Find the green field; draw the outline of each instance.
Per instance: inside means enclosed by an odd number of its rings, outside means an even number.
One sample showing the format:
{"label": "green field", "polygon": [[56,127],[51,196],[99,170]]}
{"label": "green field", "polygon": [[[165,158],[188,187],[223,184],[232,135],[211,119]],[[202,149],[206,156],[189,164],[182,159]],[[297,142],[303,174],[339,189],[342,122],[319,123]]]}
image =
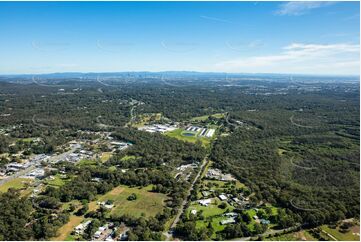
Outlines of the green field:
{"label": "green field", "polygon": [[[203,137],[198,137],[198,136],[197,132],[185,131],[187,130],[181,129],[177,129],[169,132],[167,132],[164,134],[170,137],[176,138],[183,141],[194,143],[198,140],[201,141],[204,146],[208,146],[210,143],[210,139]],[[185,136],[184,133],[193,133],[196,135],[192,136]]]}
{"label": "green field", "polygon": [[137,158],[136,156],[132,155],[126,155],[120,159],[123,161],[133,160]]}
{"label": "green field", "polygon": [[95,167],[97,165],[97,161],[96,160],[82,159],[84,160],[80,160],[78,164],[78,166],[91,166]]}
{"label": "green field", "polygon": [[217,206],[222,203],[221,202],[218,198],[213,198],[212,203],[207,207],[201,205],[196,202],[192,202],[188,209],[188,212],[189,214],[193,209],[197,210],[198,215],[202,210],[205,218],[220,215],[226,212],[227,208],[231,211],[235,208],[233,206],[227,205],[229,206],[225,209],[222,209]]}
{"label": "green field", "polygon": [[[328,233],[334,237],[338,240],[343,241],[358,241],[360,240],[360,236],[356,235],[354,235],[355,231],[353,233],[352,229],[349,231],[345,233],[340,232],[337,228],[335,229],[328,227],[330,226],[324,225],[320,227],[322,230]],[[359,226],[354,226],[357,232],[355,233],[360,233]],[[332,240],[332,238],[329,239]]]}
{"label": "green field", "polygon": [[[158,213],[163,211],[164,206],[164,202],[168,197],[164,194],[160,193],[156,193],[150,192],[152,186],[140,188],[139,187],[131,188],[123,185],[116,188],[102,196],[97,199],[97,201],[102,201],[111,200],[115,203],[111,213],[117,215],[128,214],[136,217],[140,217],[143,213],[146,216],[154,216]],[[132,201],[128,201],[127,198],[133,193],[137,194],[137,199]]]}
{"label": "green field", "polygon": [[104,162],[108,161],[112,154],[111,152],[103,152],[100,158],[102,162]]}
{"label": "green field", "polygon": [[71,180],[70,178],[61,178],[61,175],[59,174],[55,175],[54,174],[54,179],[52,180],[48,178],[45,180],[45,184],[56,187],[58,187],[62,186],[67,182]]}
{"label": "green field", "polygon": [[215,113],[217,114],[207,115],[201,116],[192,118],[191,121],[204,121],[208,119],[209,117],[218,118],[218,119],[223,118],[225,117],[225,113]]}
{"label": "green field", "polygon": [[[229,182],[217,180],[212,180],[206,179],[202,182],[208,186],[210,186],[210,189],[216,189],[216,187],[212,184],[217,184],[218,186],[218,188],[225,188],[230,185]],[[237,188],[245,188],[245,185],[237,180],[235,186]]]}
{"label": "green field", "polygon": [[197,210],[197,214],[198,216],[201,212],[205,219],[201,220],[197,220],[196,223],[196,227],[199,228],[203,228],[207,226],[209,222],[211,222],[214,232],[212,238],[215,238],[216,234],[216,232],[221,231],[225,228],[225,225],[221,225],[220,223],[221,221],[226,219],[226,217],[221,215],[227,212],[230,212],[234,210],[234,207],[228,204],[227,208],[223,209],[219,208],[218,205],[222,203],[218,198],[213,198],[212,203],[206,207],[201,205],[196,202],[192,202],[187,211],[187,214],[190,215],[191,210]]}
{"label": "green field", "polygon": [[33,180],[32,179],[20,178],[16,178],[12,180],[1,185],[0,188],[0,192],[7,192],[9,188],[21,189],[26,187],[26,184],[32,183]]}
{"label": "green field", "polygon": [[265,240],[270,241],[317,241],[317,239],[312,236],[309,232],[305,230],[302,230],[298,232],[293,232],[281,235],[268,238],[265,238]]}
{"label": "green field", "polygon": [[83,216],[79,216],[71,215],[69,218],[69,222],[62,226],[57,232],[58,236],[51,239],[51,240],[55,241],[74,240],[73,238],[75,237],[71,236],[71,233],[75,227],[81,223],[84,219],[84,217]]}
{"label": "green field", "polygon": [[[212,238],[215,238],[217,232],[221,231],[227,226],[225,225],[221,225],[220,222],[225,219],[227,218],[225,217],[215,217],[210,219],[211,220],[211,223],[214,230],[214,232],[212,236]],[[208,226],[208,224],[210,221],[206,220],[198,220],[196,223],[196,227],[199,228],[204,228]]]}

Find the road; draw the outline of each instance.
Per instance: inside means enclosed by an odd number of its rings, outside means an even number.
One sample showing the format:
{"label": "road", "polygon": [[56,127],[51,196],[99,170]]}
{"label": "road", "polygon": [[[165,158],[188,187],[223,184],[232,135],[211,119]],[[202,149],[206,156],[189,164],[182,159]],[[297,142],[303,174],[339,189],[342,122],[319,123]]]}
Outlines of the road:
{"label": "road", "polygon": [[23,175],[25,175],[25,174],[30,172],[36,168],[36,167],[37,166],[33,165],[29,167],[14,174],[4,179],[0,180],[0,185],[1,185],[14,179]]}
{"label": "road", "polygon": [[290,118],[291,123],[296,126],[304,128],[314,128],[314,126],[309,126],[297,124],[296,122],[294,122],[293,118],[294,120],[294,116],[293,114]]}
{"label": "road", "polygon": [[[34,164],[23,170],[21,170],[14,174],[4,179],[0,180],[0,185],[1,185],[12,180],[16,178],[24,175],[30,172],[36,168],[36,165],[38,165],[38,163],[34,163]],[[78,147],[75,147],[70,150],[64,153],[54,156],[50,157],[49,160],[51,162],[58,161],[56,160],[64,159],[66,155],[67,155],[74,152],[77,148]]]}
{"label": "road", "polygon": [[198,179],[201,175],[205,166],[207,165],[209,161],[206,156],[206,158],[203,161],[198,172],[196,176],[191,184],[190,188],[188,189],[186,198],[182,203],[181,207],[178,212],[171,226],[170,225],[170,229],[168,232],[162,233],[166,236],[166,240],[170,240],[170,237],[171,239],[173,229],[174,229],[179,221],[180,217],[184,212],[190,196],[191,192],[193,189],[194,185],[197,181]]}
{"label": "road", "polygon": [[72,148],[68,151],[60,154],[59,155],[51,156],[49,159],[50,162],[55,162],[59,160],[64,160],[66,156],[72,153],[80,147],[74,147]]}

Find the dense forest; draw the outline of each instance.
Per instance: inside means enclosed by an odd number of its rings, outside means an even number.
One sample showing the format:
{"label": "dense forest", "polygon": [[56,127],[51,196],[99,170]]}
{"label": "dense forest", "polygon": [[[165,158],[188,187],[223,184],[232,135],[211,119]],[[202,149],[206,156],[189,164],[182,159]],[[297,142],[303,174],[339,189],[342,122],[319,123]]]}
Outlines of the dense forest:
{"label": "dense forest", "polygon": [[[110,131],[115,139],[128,142],[133,145],[125,150],[116,152],[109,160],[94,167],[79,167],[65,162],[56,164],[58,171],[50,174],[55,175],[62,170],[75,178],[60,188],[49,187],[35,199],[27,196],[21,196],[14,190],[0,194],[0,240],[15,240],[48,239],[56,235],[57,229],[67,222],[71,211],[61,210],[61,204],[76,200],[84,204],[78,212],[94,219],[84,238],[91,239],[94,229],[108,219],[102,211],[90,212],[85,204],[94,200],[97,195],[104,194],[119,185],[140,186],[154,185],[154,191],[166,194],[170,197],[163,212],[149,218],[137,218],[122,216],[111,218],[118,223],[124,223],[132,227],[129,240],[160,240],[167,220],[177,212],[190,186],[190,182],[178,182],[170,175],[170,171],[181,165],[200,162],[208,155],[214,166],[232,174],[255,194],[255,203],[268,202],[284,209],[285,213],[273,219],[284,227],[292,226],[298,223],[310,227],[358,216],[360,211],[359,162],[359,83],[296,82],[256,81],[193,80],[179,79],[173,82],[169,80],[142,78],[131,83],[118,80],[105,81],[106,85],[93,80],[79,81],[59,80],[55,83],[43,81],[44,85],[23,83],[19,80],[15,83],[0,81],[0,153],[10,155],[0,158],[0,167],[19,158],[14,155],[21,150],[23,157],[32,154],[53,154],[69,141],[83,138],[79,131]],[[191,118],[218,113],[225,113],[224,118],[214,120],[210,117],[205,121],[218,126],[218,136],[209,147],[177,140],[158,133],[149,133],[128,127],[128,123],[136,114],[161,113],[171,123],[187,123]],[[208,239],[213,229],[197,230],[194,220],[180,222],[176,232],[180,237],[192,240]],[[218,235],[218,239],[228,239],[254,235],[241,224],[248,219],[245,215],[239,217],[236,224],[230,225]],[[38,137],[40,141],[25,142],[18,139]],[[256,235],[265,229],[260,226]],[[125,157],[137,157],[134,159],[122,159]],[[101,182],[94,182],[94,178],[99,178]],[[129,169],[125,174],[120,169]]]}

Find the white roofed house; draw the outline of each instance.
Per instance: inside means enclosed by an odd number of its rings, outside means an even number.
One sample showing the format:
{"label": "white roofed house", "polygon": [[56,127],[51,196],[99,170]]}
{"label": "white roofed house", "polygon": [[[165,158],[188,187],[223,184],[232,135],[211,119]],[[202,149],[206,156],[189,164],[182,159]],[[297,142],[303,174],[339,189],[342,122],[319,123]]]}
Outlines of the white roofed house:
{"label": "white roofed house", "polygon": [[80,224],[74,228],[76,234],[83,234],[85,229],[88,227],[91,222],[91,220],[84,222]]}
{"label": "white roofed house", "polygon": [[228,199],[226,195],[222,194],[220,195],[219,196],[220,200],[224,201]]}
{"label": "white roofed house", "polygon": [[205,199],[201,200],[197,200],[199,201],[197,202],[203,206],[209,206],[207,205],[211,204],[212,200],[210,199]]}
{"label": "white roofed house", "polygon": [[235,221],[234,217],[231,217],[227,219],[221,221],[220,224],[223,225],[235,223]]}

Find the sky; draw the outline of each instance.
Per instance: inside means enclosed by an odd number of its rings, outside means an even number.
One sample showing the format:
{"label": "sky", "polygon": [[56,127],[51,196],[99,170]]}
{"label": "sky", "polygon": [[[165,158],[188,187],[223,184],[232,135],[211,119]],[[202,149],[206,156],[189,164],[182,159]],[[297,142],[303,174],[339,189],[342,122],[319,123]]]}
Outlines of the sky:
{"label": "sky", "polygon": [[197,71],[243,73],[272,73],[346,75],[360,75],[360,63],[360,9],[359,2],[0,2],[0,74],[33,74],[63,72],[111,72],[134,71]]}

